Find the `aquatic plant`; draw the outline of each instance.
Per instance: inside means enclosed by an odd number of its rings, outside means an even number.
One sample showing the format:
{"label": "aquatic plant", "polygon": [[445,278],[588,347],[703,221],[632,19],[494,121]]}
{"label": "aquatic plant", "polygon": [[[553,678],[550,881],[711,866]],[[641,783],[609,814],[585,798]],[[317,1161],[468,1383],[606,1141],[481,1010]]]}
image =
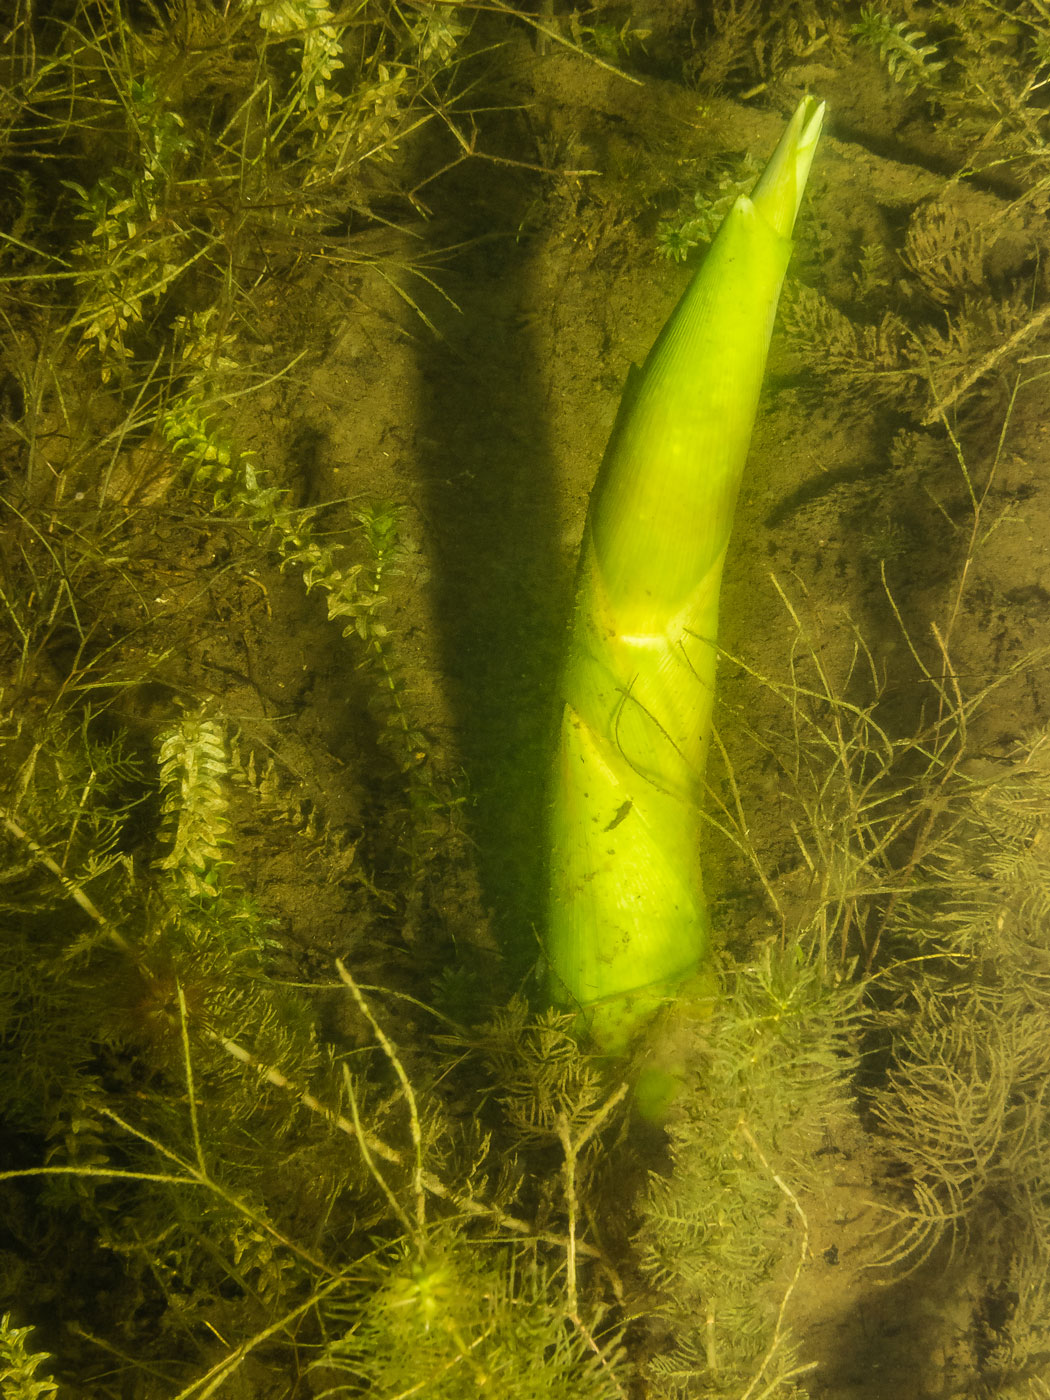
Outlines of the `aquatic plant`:
{"label": "aquatic plant", "polygon": [[720,579],[793,227],[820,131],[823,108],[807,99],[800,105],[750,199],[739,196],[704,261],[627,394],[593,494],[580,559],[572,632],[560,682],[561,726],[551,785],[549,910],[546,943],[552,993],[558,1004],[578,1009],[589,1034],[605,1050],[619,1053],[650,1014],[700,971],[709,951],[709,928],[700,867],[698,814],[712,713]]}
{"label": "aquatic plant", "polygon": [[909,93],[921,85],[926,86],[933,84],[948,60],[938,60],[934,57],[938,52],[936,44],[924,43],[926,34],[904,21],[894,21],[875,5],[869,4],[862,7],[860,19],[850,30],[856,39],[877,50],[891,77]]}
{"label": "aquatic plant", "polygon": [[[717,1012],[684,1028],[677,1103],[660,1133],[630,1131],[625,1067],[599,1063],[574,1036],[575,1007],[537,1009],[510,986],[478,896],[447,724],[435,724],[426,567],[436,567],[409,435],[381,487],[291,435],[314,403],[334,459],[359,442],[338,433],[388,411],[381,378],[345,415],[317,389],[329,344],[287,325],[304,304],[375,334],[376,363],[440,329],[435,357],[461,352],[435,307],[434,249],[455,224],[432,191],[477,167],[492,224],[464,259],[500,250],[501,191],[527,179],[532,214],[509,210],[506,241],[604,293],[652,262],[621,202],[547,140],[542,63],[522,12],[497,5],[182,4],[170,11],[109,1],[51,12],[19,3],[4,35],[0,267],[3,557],[0,561],[0,1197],[0,1377],[15,1396],[71,1392],[85,1400],[332,1391],[577,1397],[798,1396],[818,1350],[795,1316],[821,1244],[815,1226],[840,1124],[863,1140],[847,1096],[855,1066],[894,1179],[870,1184],[880,1235],[865,1242],[891,1282],[929,1251],[994,1284],[972,1307],[976,1389],[1031,1400],[1046,1355],[1046,1157],[1041,1095],[1045,877],[1040,862],[1046,784],[1038,735],[1001,757],[967,691],[1020,673],[1009,584],[978,578],[1034,449],[980,414],[1016,373],[1041,373],[1042,284],[1029,263],[1046,174],[1045,15],[1028,3],[1009,18],[977,0],[920,6],[907,16],[949,62],[929,89],[959,181],[893,165],[879,194],[895,217],[849,232],[833,184],[804,228],[796,268],[814,287],[791,300],[778,355],[803,358],[805,373],[775,379],[776,402],[819,392],[811,421],[876,423],[870,456],[792,482],[791,559],[774,640],[756,657],[723,658],[708,841],[717,845]],[[839,11],[726,1],[695,25],[713,66],[692,75],[762,103],[725,109],[755,128],[849,52]],[[672,151],[639,138],[660,209],[682,184],[682,146],[724,144],[719,124],[684,90]],[[628,62],[639,36],[595,12],[582,56],[564,15],[538,21],[564,63]],[[836,552],[837,492],[866,524],[868,545],[908,517],[887,596],[869,549]],[[836,605],[854,566],[868,584],[856,625]],[[971,662],[975,627],[987,613],[1003,652]],[[937,636],[925,634],[927,595],[952,578]],[[594,99],[581,145],[622,123]],[[809,569],[817,539],[836,603]],[[863,80],[902,92],[871,62]],[[509,53],[517,87],[493,76]]]}
{"label": "aquatic plant", "polygon": [[36,1374],[50,1359],[47,1353],[31,1352],[28,1348],[28,1338],[33,1329],[29,1327],[15,1328],[8,1312],[0,1318],[0,1385],[6,1400],[47,1400],[58,1391],[57,1383],[45,1376]]}

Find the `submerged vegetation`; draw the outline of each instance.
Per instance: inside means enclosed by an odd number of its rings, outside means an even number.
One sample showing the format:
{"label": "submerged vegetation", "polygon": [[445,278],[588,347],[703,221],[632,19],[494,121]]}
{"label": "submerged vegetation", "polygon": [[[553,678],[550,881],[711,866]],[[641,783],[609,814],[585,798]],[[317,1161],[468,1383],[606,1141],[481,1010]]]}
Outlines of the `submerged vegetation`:
{"label": "submerged vegetation", "polygon": [[[697,23],[692,10],[456,3],[66,0],[45,10],[21,0],[4,34],[0,80],[0,844],[0,1386],[5,1400],[252,1396],[736,1397],[863,1396],[919,1372],[929,1392],[1030,1400],[1046,1393],[1050,1258],[1047,764],[1044,475],[1050,17],[1037,0],[893,5],[717,0]],[[500,832],[530,833],[529,765],[549,736],[543,707],[569,581],[535,536],[579,534],[541,498],[584,499],[628,360],[665,317],[678,258],[696,255],[772,132],[806,89],[827,98],[832,125],[773,353],[772,389],[737,532],[750,582],[731,568],[708,820],[720,998],[716,1015],[663,1028],[689,1083],[665,1131],[632,1122],[629,1081],[585,1053],[530,974],[527,861]],[[901,1312],[914,1273],[952,1298],[953,1338],[919,1318],[877,1336],[887,1367],[871,1382],[859,1361],[868,1280]],[[516,921],[528,953],[508,955],[498,940]],[[486,367],[509,386],[490,413]]]}

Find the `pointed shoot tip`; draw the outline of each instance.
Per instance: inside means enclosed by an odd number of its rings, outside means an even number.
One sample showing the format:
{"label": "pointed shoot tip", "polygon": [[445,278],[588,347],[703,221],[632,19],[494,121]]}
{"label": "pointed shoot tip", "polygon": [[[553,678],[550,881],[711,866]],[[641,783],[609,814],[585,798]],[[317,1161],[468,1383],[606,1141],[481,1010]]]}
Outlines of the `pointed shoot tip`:
{"label": "pointed shoot tip", "polygon": [[826,105],[807,95],[798,105],[751,196],[754,206],[780,236],[790,238],[822,128]]}

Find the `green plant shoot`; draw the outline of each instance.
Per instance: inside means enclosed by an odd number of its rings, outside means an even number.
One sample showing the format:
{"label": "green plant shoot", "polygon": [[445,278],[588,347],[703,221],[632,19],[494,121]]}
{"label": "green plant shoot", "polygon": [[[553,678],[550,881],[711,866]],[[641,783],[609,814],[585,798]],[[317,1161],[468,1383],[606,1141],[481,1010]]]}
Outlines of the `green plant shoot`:
{"label": "green plant shoot", "polygon": [[702,995],[710,932],[700,862],[700,811],[715,680],[720,580],[762,382],[774,316],[791,249],[791,234],[822,124],[824,106],[807,97],[797,109],[751,197],[739,196],[641,369],[630,377],[592,497],[581,550],[569,644],[560,679],[561,718],[549,811],[549,905],[546,948],[553,1000],[576,1010],[595,1045],[609,1054],[620,1053],[658,1007],[698,977]]}

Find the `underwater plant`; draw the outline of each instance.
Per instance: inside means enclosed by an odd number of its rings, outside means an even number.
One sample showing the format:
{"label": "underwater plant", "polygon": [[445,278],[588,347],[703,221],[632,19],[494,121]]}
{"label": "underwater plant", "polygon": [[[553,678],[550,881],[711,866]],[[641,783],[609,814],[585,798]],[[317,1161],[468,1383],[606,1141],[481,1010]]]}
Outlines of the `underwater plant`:
{"label": "underwater plant", "polygon": [[0,1317],[0,1385],[5,1400],[49,1400],[59,1388],[54,1381],[36,1373],[50,1359],[47,1353],[35,1353],[28,1350],[27,1341],[32,1327],[14,1328],[9,1312]]}
{"label": "underwater plant", "polygon": [[[609,301],[618,326],[675,270],[653,265],[649,214],[671,212],[685,172],[741,169],[735,151],[773,148],[773,128],[854,46],[840,7],[716,0],[694,76],[741,99],[698,106],[673,79],[658,87],[676,119],[664,140],[626,113],[608,57],[654,72],[669,52],[661,10],[645,54],[621,8],[541,7],[541,29],[514,5],[326,0],[16,0],[0,79],[0,1392],[78,1400],[413,1395],[436,1400],[799,1400],[818,1361],[817,1393],[852,1393],[827,1371],[851,1347],[808,1323],[813,1280],[829,1289],[858,1276],[826,1207],[828,1185],[867,1132],[895,1178],[862,1177],[879,1200],[874,1246],[893,1280],[928,1253],[992,1282],[974,1306],[981,1359],[974,1381],[924,1391],[1035,1400],[1048,1382],[1045,821],[1043,750],[989,787],[964,744],[980,718],[953,695],[1006,672],[1008,659],[970,661],[974,626],[991,614],[997,635],[1018,614],[1006,568],[990,584],[971,555],[1038,508],[1037,443],[1012,430],[986,497],[981,407],[1018,355],[1042,360],[1045,286],[1026,262],[1032,209],[860,147],[836,142],[818,218],[806,220],[766,423],[783,413],[801,442],[742,494],[789,620],[752,628],[764,605],[756,550],[729,567],[710,779],[705,780],[705,889],[718,928],[715,1014],[680,1027],[687,1089],[658,1132],[633,1124],[621,1066],[580,1045],[577,1002],[532,1008],[498,951],[503,912],[476,855],[517,858],[446,774],[469,771],[473,792],[488,791],[470,747],[479,711],[547,712],[547,690],[520,682],[525,655],[559,631],[552,604],[528,635],[498,593],[507,527],[478,513],[487,537],[454,533],[478,501],[471,482],[506,511],[505,404],[543,367],[544,338],[599,405],[601,318],[580,310],[588,294]],[[1009,21],[984,0],[914,6],[886,21],[920,47],[936,39],[936,79],[897,106],[941,109],[964,168],[1023,178],[1025,199],[1042,198],[1050,23],[1030,1]],[[494,638],[514,657],[514,695],[472,684],[471,659],[433,636],[467,637],[436,541],[454,537],[471,593],[499,597]],[[486,326],[529,329],[486,439]],[[888,222],[844,219],[846,146],[887,182]],[[962,582],[939,634],[952,665],[922,641],[931,569],[954,567]],[[584,93],[586,73],[603,75],[572,113],[584,161],[547,131],[549,84]],[[619,678],[615,737],[637,746],[654,676]],[[707,239],[740,187],[662,229],[666,253]],[[813,422],[873,427],[871,453],[813,444]],[[548,325],[531,297],[553,272],[567,321]],[[867,83],[906,96],[889,58],[855,65]],[[418,380],[431,396],[434,447],[421,451]],[[897,607],[912,630],[894,657],[883,616]],[[693,669],[714,669],[709,639],[683,638]],[[791,395],[818,392],[819,412],[793,414]],[[556,601],[550,571],[536,570],[540,603]],[[979,765],[995,765],[987,727],[977,735]],[[460,391],[470,399],[462,436],[451,422]]]}
{"label": "underwater plant", "polygon": [[927,35],[903,21],[895,22],[875,5],[869,4],[862,7],[860,19],[851,29],[851,34],[862,43],[877,50],[891,77],[910,94],[920,85],[933,85],[947,61],[934,58],[938,51],[936,45],[923,42]]}
{"label": "underwater plant", "polygon": [[[571,635],[560,682],[561,722],[553,773],[549,823],[550,883],[546,944],[552,995],[557,1004],[577,1010],[598,1047],[619,1053],[650,1014],[702,968],[708,949],[708,921],[699,856],[699,812],[714,693],[720,579],[758,401],[776,306],[791,249],[791,234],[821,128],[824,107],[807,98],[799,106],[750,198],[739,196],[706,257],[636,378],[630,380],[591,501],[581,553]],[[709,994],[709,981],[700,979],[697,994]]]}

